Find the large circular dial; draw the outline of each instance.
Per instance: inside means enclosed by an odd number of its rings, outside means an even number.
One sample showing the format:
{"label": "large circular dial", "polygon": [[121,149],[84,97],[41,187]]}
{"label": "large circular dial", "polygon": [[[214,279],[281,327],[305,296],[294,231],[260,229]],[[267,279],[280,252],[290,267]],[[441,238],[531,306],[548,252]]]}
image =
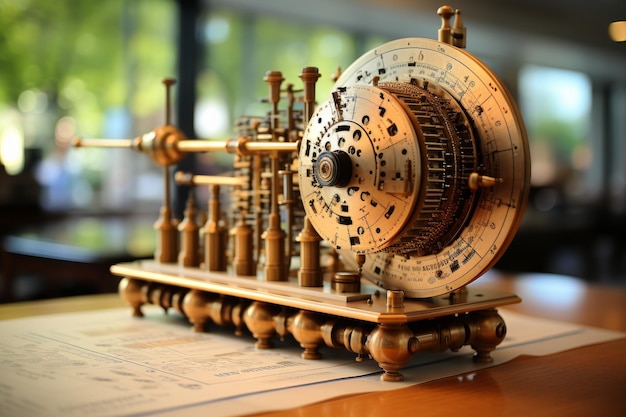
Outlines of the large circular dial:
{"label": "large circular dial", "polygon": [[302,200],[308,217],[322,238],[338,250],[345,263],[356,266],[354,253],[366,254],[362,275],[386,289],[402,289],[409,297],[428,297],[449,293],[476,279],[494,265],[511,241],[519,225],[528,194],[530,167],[527,136],[518,109],[504,86],[488,68],[472,55],[453,46],[428,39],[409,38],[393,41],[365,54],[349,67],[338,80],[331,96],[311,119],[301,145],[299,175]]}

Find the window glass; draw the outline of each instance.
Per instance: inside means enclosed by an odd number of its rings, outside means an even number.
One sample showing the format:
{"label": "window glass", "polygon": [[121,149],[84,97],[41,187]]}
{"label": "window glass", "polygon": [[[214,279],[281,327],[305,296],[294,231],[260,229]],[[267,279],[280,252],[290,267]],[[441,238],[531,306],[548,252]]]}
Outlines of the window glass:
{"label": "window glass", "polygon": [[173,75],[176,18],[175,5],[171,0],[113,0],[102,2],[63,0],[0,0],[0,65],[3,75],[0,80],[0,160],[6,188],[0,197],[0,206],[24,201],[22,177],[32,177],[39,191],[28,197],[47,210],[90,209],[127,209],[144,197],[154,198],[151,188],[143,186],[149,183],[151,163],[127,150],[108,150],[91,148],[71,149],[71,141],[75,136],[87,137],[130,138],[146,132],[163,123],[163,97],[162,78]]}
{"label": "window glass", "polygon": [[528,133],[530,144],[532,166],[531,171],[531,184],[539,190],[534,202],[536,207],[541,210],[549,210],[558,205],[584,202],[593,195],[592,179],[594,169],[598,169],[598,155],[594,155],[593,140],[591,133],[591,105],[592,95],[591,82],[585,74],[561,69],[532,66],[526,66],[521,69],[519,81],[520,106]]}
{"label": "window glass", "polygon": [[[283,86],[291,82],[297,89],[301,88],[299,77],[302,67],[317,66],[322,74],[317,86],[318,96],[329,91],[333,83],[332,78],[338,67],[344,67],[351,63],[357,53],[354,39],[344,32],[332,28],[307,25],[264,16],[247,15],[218,9],[207,14],[203,22],[204,46],[206,57],[198,82],[199,101],[196,108],[196,128],[202,136],[220,137],[229,135],[235,120],[240,116],[266,112],[267,107],[259,100],[267,96],[267,86],[263,80],[264,74],[271,69],[281,71],[285,80]],[[211,116],[217,117],[217,122],[209,123]]]}

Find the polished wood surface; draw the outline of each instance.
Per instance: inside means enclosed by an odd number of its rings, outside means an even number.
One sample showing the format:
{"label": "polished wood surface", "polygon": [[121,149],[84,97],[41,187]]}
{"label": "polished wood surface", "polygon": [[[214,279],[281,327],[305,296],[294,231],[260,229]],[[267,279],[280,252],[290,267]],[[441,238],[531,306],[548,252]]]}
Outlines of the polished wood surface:
{"label": "polished wood surface", "polygon": [[510,275],[490,273],[476,281],[476,285],[499,289],[515,293],[522,299],[521,303],[505,307],[509,309],[531,316],[551,319],[602,328],[626,332],[626,281],[622,286],[594,284],[573,277],[549,274],[520,274]]}
{"label": "polished wood surface", "polygon": [[[396,390],[348,396],[293,409],[254,415],[259,417],[312,416],[399,416],[403,415],[442,416],[626,416],[626,337],[615,341],[588,346],[542,357],[522,356],[502,365]],[[509,276],[489,273],[475,284],[514,292],[523,299],[522,303],[507,308],[526,314],[626,332],[626,287],[593,285],[570,277],[535,274]],[[102,295],[0,305],[0,319],[46,314],[118,307],[123,305],[116,294]]]}
{"label": "polished wood surface", "polygon": [[[302,417],[333,416],[402,416],[409,415],[432,416],[526,416],[582,416],[626,416],[626,337],[616,341],[588,346],[542,357],[522,356],[510,362],[468,374],[451,377],[392,391],[370,393],[331,400],[301,408],[270,413],[254,414],[255,417],[283,417],[296,415]],[[523,299],[522,303],[505,307],[524,314],[626,332],[626,287],[593,285],[571,277],[542,274],[531,274],[510,276],[492,273],[475,282],[479,285],[514,292]]]}

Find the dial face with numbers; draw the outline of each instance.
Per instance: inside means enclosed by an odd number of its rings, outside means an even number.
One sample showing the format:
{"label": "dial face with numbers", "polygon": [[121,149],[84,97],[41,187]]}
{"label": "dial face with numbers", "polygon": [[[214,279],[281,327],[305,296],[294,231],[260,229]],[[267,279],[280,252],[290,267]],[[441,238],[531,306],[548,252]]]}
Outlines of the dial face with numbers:
{"label": "dial face with numbers", "polygon": [[[528,195],[530,168],[528,142],[519,110],[503,84],[484,64],[470,54],[453,46],[429,39],[408,38],[390,42],[365,54],[343,72],[336,84],[332,99],[320,108],[317,115],[312,118],[304,138],[300,156],[300,181],[302,201],[313,224],[323,238],[338,249],[345,265],[356,268],[354,252],[367,253],[362,276],[385,288],[404,290],[407,296],[420,298],[441,295],[455,290],[478,278],[494,265],[508,246],[519,226]],[[424,155],[420,126],[409,113],[406,117],[407,105],[390,105],[385,116],[377,120],[377,132],[362,122],[364,116],[374,117],[381,99],[375,99],[376,86],[384,82],[416,85],[444,92],[462,109],[473,131],[472,139],[475,143],[475,175],[495,180],[487,185],[461,191],[473,193],[470,206],[444,246],[427,252],[395,253],[392,245],[389,251],[382,250],[392,241],[398,248],[397,235],[415,220],[415,211],[420,209],[427,186],[422,165],[430,163]],[[381,191],[382,159],[377,156],[376,140],[385,137],[388,117],[397,125],[396,137],[404,139],[393,145],[393,173],[399,173],[400,182],[386,190],[387,177]],[[370,164],[361,163],[349,153],[353,140],[341,141],[358,131],[364,144],[357,147],[362,159],[370,158]],[[386,215],[393,204],[399,212],[397,217]],[[351,164],[351,168],[343,171],[333,167]],[[347,121],[341,121],[349,113],[356,116]],[[402,167],[410,160],[411,170]],[[455,124],[450,120],[444,120],[443,125]],[[358,187],[351,196],[351,186]],[[330,228],[338,232],[329,236]],[[440,223],[451,218],[443,216]],[[431,225],[435,228],[446,225]]]}
{"label": "dial face with numbers", "polygon": [[419,196],[420,174],[420,151],[413,120],[408,115],[394,95],[370,85],[357,84],[336,90],[331,99],[319,107],[311,119],[301,146],[299,176],[300,194],[311,223],[326,242],[339,250],[348,250],[355,253],[368,253],[383,249],[391,244],[411,220],[415,204]]}

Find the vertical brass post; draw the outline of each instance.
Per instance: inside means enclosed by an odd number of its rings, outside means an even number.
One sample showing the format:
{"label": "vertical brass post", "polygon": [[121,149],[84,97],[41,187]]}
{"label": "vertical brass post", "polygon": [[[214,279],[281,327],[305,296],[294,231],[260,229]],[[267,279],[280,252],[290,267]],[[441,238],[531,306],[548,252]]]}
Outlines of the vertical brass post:
{"label": "vertical brass post", "polygon": [[315,108],[316,94],[316,82],[321,76],[317,67],[304,67],[299,77],[301,78],[304,86],[304,94],[303,98],[304,104],[304,119],[305,127],[313,114]]}
{"label": "vertical brass post", "polygon": [[246,222],[246,214],[242,209],[240,219],[236,226],[231,231],[234,241],[234,253],[233,266],[237,275],[248,276],[252,276],[256,275],[256,265],[253,250],[253,230]]}
{"label": "vertical brass post", "polygon": [[182,222],[177,226],[180,233],[180,251],[178,257],[178,264],[187,267],[196,267],[200,265],[199,246],[199,227],[196,218],[196,210],[193,190],[190,190],[184,215]]}
{"label": "vertical brass post", "polygon": [[442,6],[437,10],[437,14],[441,17],[442,21],[442,25],[438,31],[438,41],[443,43],[452,44],[452,29],[450,23],[451,18],[454,14],[454,9],[449,6]]}
{"label": "vertical brass post", "polygon": [[[320,246],[321,238],[310,222],[307,216],[305,216],[303,229],[296,238],[300,245],[300,259],[301,265],[298,274],[298,282],[300,286],[309,287],[319,287],[323,286],[323,272],[320,263]],[[318,68],[314,67],[304,67],[300,75],[304,86],[304,115],[305,127],[314,113],[316,83],[320,76]]]}
{"label": "vertical brass post", "polygon": [[320,243],[322,239],[313,227],[310,221],[305,216],[305,223],[303,229],[295,239],[300,243],[300,267],[298,271],[298,284],[303,287],[319,287],[323,286],[323,274],[320,265]]}
{"label": "vertical brass post", "polygon": [[296,201],[293,194],[293,175],[298,172],[290,169],[287,165],[284,170],[280,170],[279,173],[283,179],[283,198],[280,204],[285,207],[286,215],[286,224],[285,253],[286,251],[285,262],[286,268],[290,269],[291,262],[291,258],[293,254],[293,234],[294,212],[294,205]]}
{"label": "vertical brass post", "polygon": [[271,188],[271,211],[268,217],[268,227],[261,236],[265,243],[265,256],[264,275],[266,280],[271,281],[286,281],[288,278],[288,270],[285,264],[285,242],[286,234],[281,228],[281,221],[278,209],[278,155],[274,153],[271,157],[271,171],[272,175]]}
{"label": "vertical brass post", "polygon": [[269,100],[272,105],[271,121],[272,137],[275,142],[276,138],[276,133],[278,126],[278,116],[279,118],[278,104],[280,100],[280,87],[284,79],[280,71],[268,71],[264,77],[264,81],[268,84],[269,88]]}
{"label": "vertical brass post", "polygon": [[454,46],[461,48],[466,48],[466,40],[467,36],[466,33],[466,29],[463,24],[461,13],[460,9],[455,9],[454,23],[451,30],[451,35]]}
{"label": "vertical brass post", "polygon": [[[169,165],[165,164],[163,169],[164,191],[164,200],[160,212],[160,218],[155,222],[154,227],[158,234],[158,238],[157,247],[155,253],[155,260],[162,263],[172,263],[177,261],[178,249],[178,241],[177,228],[173,219],[170,206],[170,172]],[[175,83],[174,79],[168,78],[163,80],[166,89],[165,108],[165,121],[166,125],[171,125],[170,116],[170,87]]]}
{"label": "vertical brass post", "polygon": [[220,190],[220,186],[216,184],[210,185],[211,193],[211,198],[209,206],[209,218],[204,228],[204,256],[205,267],[210,271],[226,271],[227,267],[226,256],[226,248],[225,235],[224,231],[220,225],[220,200],[219,196]]}
{"label": "vertical brass post", "polygon": [[[279,178],[278,173],[279,155],[275,153],[270,154],[271,164],[271,187],[270,191],[271,205],[270,213],[268,217],[268,226],[261,237],[265,242],[265,255],[264,275],[267,281],[285,281],[288,277],[288,270],[285,264],[285,240],[286,234],[281,228],[278,201]],[[278,108],[278,103],[280,100],[280,85],[284,79],[280,71],[268,71],[264,79],[269,87],[269,100],[272,105],[271,124],[272,138],[273,142],[277,140],[278,119],[279,115]]]}
{"label": "vertical brass post", "polygon": [[254,212],[254,235],[255,259],[260,263],[262,255],[262,245],[263,215],[261,207],[262,175],[262,170],[261,166],[262,162],[262,157],[260,154],[252,155],[252,167],[251,165],[252,175],[253,200],[252,204]]}

